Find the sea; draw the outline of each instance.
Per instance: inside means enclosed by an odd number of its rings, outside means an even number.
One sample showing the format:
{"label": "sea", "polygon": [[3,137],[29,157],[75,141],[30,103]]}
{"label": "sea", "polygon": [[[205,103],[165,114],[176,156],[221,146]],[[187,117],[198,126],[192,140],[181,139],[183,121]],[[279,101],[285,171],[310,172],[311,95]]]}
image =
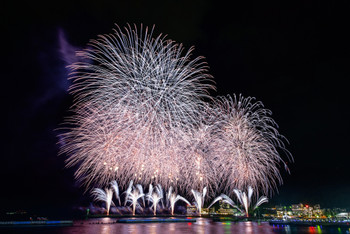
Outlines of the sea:
{"label": "sea", "polygon": [[276,225],[271,225],[267,222],[214,222],[213,220],[206,218],[196,218],[196,222],[153,223],[118,223],[116,218],[95,218],[97,219],[79,220],[73,221],[73,225],[67,226],[54,225],[46,226],[27,226],[5,227],[0,227],[0,233],[14,234],[25,233],[32,234],[36,233],[41,234],[48,234],[52,233],[57,234],[122,234],[174,234],[184,234],[191,233],[208,234],[249,233],[255,233],[259,234],[268,233],[350,233],[350,227],[333,227],[311,226]]}

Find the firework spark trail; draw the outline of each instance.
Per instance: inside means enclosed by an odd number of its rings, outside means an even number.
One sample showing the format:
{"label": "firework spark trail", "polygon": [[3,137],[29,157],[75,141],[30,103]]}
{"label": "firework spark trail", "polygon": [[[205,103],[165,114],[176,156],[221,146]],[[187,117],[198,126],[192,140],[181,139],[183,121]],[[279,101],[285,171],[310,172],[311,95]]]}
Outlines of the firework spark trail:
{"label": "firework spark trail", "polygon": [[115,180],[111,182],[110,181],[110,185],[112,189],[114,192],[115,196],[119,203],[117,204],[121,205],[121,202],[119,192],[119,188],[118,184]]}
{"label": "firework spark trail", "polygon": [[77,53],[81,60],[71,65],[73,85],[69,89],[74,98],[74,103],[71,109],[74,115],[66,120],[67,130],[59,137],[64,143],[60,152],[68,155],[67,166],[77,166],[75,176],[88,189],[93,186],[105,186],[115,179],[120,186],[125,188],[130,180],[143,185],[154,183],[163,186],[166,190],[171,186],[190,195],[191,189],[201,190],[207,187],[209,197],[218,189],[232,194],[233,188],[244,189],[250,184],[256,192],[261,191],[266,194],[281,181],[278,165],[283,162],[278,152],[278,148],[286,151],[283,137],[278,133],[276,124],[270,116],[270,111],[263,108],[262,102],[254,102],[253,98],[219,97],[209,104],[203,100],[213,100],[209,95],[210,89],[215,89],[211,77],[207,72],[207,65],[200,57],[190,60],[192,48],[185,52],[183,46],[167,39],[163,36],[153,37],[153,30],[128,27],[123,29],[117,28],[112,35],[100,35],[98,39],[90,41],[89,48]]}

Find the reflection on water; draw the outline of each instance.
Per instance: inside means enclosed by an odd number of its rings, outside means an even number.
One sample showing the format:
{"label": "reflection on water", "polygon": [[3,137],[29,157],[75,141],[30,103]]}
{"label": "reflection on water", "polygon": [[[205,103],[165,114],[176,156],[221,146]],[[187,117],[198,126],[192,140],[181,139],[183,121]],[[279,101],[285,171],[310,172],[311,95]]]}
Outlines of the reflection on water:
{"label": "reflection on water", "polygon": [[246,223],[245,232],[246,233],[252,233],[253,229],[252,231],[252,222],[246,222],[245,225]]}
{"label": "reflection on water", "polygon": [[210,219],[198,218],[196,222],[192,223],[138,223],[131,224],[125,223],[115,223],[117,219],[109,218],[102,218],[100,219],[95,219],[75,221],[73,226],[67,227],[32,227],[0,228],[0,233],[11,233],[15,234],[20,233],[35,233],[74,234],[94,234],[98,233],[107,234],[117,233],[138,234],[174,234],[193,233],[206,234],[213,233],[217,234],[240,233],[267,233],[320,233],[349,233],[350,229],[346,228],[325,228],[321,226],[310,227],[306,227],[283,225],[275,225],[271,226],[266,222],[259,223],[255,222],[240,222],[236,223],[232,222],[214,222]]}
{"label": "reflection on water", "polygon": [[149,226],[148,233],[152,234],[156,234],[157,232],[157,225],[155,224],[153,224]]}

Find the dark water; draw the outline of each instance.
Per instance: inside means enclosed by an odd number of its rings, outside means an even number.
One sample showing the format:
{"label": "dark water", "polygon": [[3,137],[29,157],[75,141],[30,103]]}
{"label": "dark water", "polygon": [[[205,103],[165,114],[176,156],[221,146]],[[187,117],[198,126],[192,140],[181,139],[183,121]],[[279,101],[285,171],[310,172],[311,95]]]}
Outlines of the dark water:
{"label": "dark water", "polygon": [[212,220],[203,218],[197,218],[197,222],[191,223],[137,223],[133,224],[115,223],[116,219],[108,218],[103,218],[99,219],[93,219],[78,221],[74,221],[74,226],[61,227],[57,226],[45,227],[20,227],[8,228],[0,227],[0,233],[30,233],[28,234],[37,233],[41,234],[45,233],[66,234],[95,234],[99,233],[104,234],[120,233],[141,234],[178,234],[195,233],[204,234],[213,233],[217,234],[236,233],[319,233],[350,233],[350,228],[337,228],[339,227],[326,228],[319,226],[313,227],[283,226],[272,226],[265,222],[260,223],[252,222],[240,222],[236,223],[232,222],[212,222]]}

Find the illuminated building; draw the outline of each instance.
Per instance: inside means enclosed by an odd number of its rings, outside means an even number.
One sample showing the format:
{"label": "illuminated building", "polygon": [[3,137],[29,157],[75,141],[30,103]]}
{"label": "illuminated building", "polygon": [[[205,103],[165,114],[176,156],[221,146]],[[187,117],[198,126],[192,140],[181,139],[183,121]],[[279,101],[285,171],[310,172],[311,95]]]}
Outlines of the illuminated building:
{"label": "illuminated building", "polygon": [[215,208],[213,207],[211,208],[207,209],[209,208],[202,208],[202,214],[215,214]]}
{"label": "illuminated building", "polygon": [[302,217],[304,212],[304,206],[301,202],[300,204],[295,204],[291,205],[291,207],[292,213],[294,217]]}
{"label": "illuminated building", "polygon": [[187,205],[187,215],[196,215],[197,213],[197,207],[194,205]]}

